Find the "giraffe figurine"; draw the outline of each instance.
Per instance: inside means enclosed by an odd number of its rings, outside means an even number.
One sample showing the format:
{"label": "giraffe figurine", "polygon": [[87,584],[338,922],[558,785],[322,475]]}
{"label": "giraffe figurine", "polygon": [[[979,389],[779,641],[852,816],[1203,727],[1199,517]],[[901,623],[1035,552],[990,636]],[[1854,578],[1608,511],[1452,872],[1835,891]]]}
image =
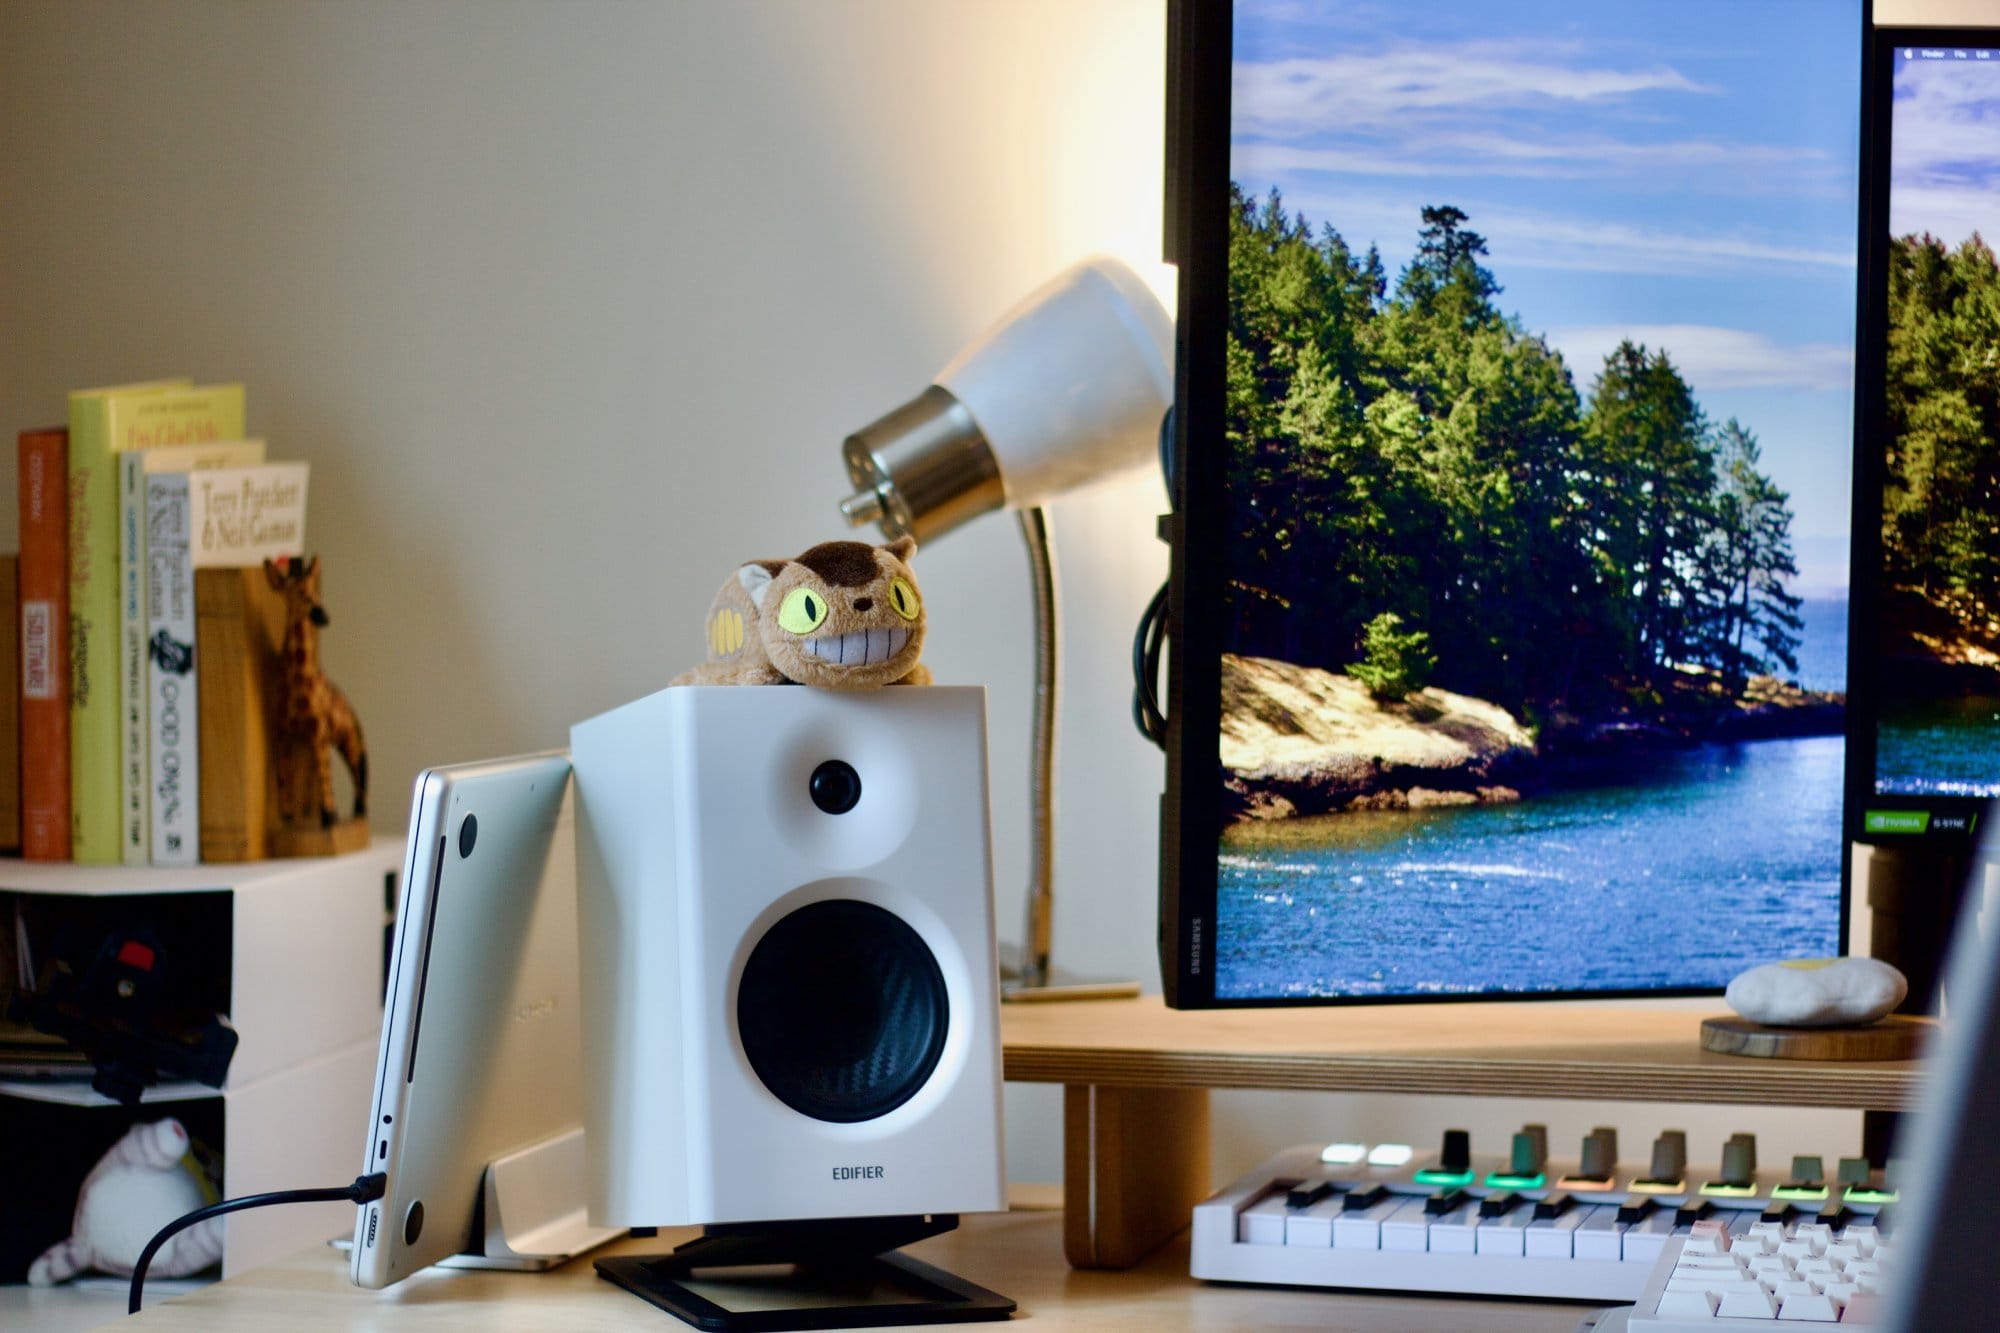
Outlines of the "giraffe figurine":
{"label": "giraffe figurine", "polygon": [[[274,738],[280,831],[330,830],[342,822],[335,807],[330,750],[337,749],[346,763],[354,785],[353,815],[364,843],[368,766],[361,726],[345,696],[322,672],[318,656],[318,630],[329,622],[320,598],[319,561],[316,556],[308,560],[265,561],[264,570],[269,585],[285,599],[285,627],[282,649],[282,705]],[[309,840],[289,839],[299,850],[316,846]],[[342,849],[329,843],[325,852]]]}

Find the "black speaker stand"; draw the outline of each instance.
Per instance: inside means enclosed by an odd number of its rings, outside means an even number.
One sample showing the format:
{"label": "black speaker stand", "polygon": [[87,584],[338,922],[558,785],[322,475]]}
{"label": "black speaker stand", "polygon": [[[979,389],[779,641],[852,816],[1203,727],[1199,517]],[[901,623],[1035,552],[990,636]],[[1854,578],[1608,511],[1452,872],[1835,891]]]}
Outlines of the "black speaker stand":
{"label": "black speaker stand", "polygon": [[597,1274],[700,1329],[758,1333],[1006,1319],[1016,1308],[1013,1301],[894,1250],[958,1226],[956,1214],[714,1225],[667,1255],[606,1257],[594,1261]]}

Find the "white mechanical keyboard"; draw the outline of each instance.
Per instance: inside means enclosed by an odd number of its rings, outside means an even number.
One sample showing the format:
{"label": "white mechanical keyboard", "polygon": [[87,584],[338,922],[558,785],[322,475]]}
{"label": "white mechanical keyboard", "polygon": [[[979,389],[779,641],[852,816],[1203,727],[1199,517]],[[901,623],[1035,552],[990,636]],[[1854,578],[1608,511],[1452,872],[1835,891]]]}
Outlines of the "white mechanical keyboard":
{"label": "white mechanical keyboard", "polygon": [[1778,1227],[1831,1228],[1778,1239],[1768,1273],[1818,1243],[1840,1265],[1872,1262],[1848,1251],[1843,1228],[1872,1253],[1880,1235],[1867,1230],[1888,1193],[1864,1182],[1801,1181],[1788,1173],[1743,1173],[1744,1160],[1754,1161],[1754,1144],[1729,1145],[1737,1171],[1681,1169],[1669,1176],[1618,1166],[1614,1134],[1604,1143],[1586,1146],[1591,1162],[1523,1161],[1519,1143],[1515,1159],[1472,1159],[1463,1140],[1436,1159],[1416,1161],[1410,1149],[1394,1145],[1307,1145],[1282,1152],[1194,1208],[1190,1264],[1192,1276],[1215,1281],[1583,1300],[1622,1304],[1640,1301],[1657,1266],[1680,1254],[1697,1220],[1712,1220],[1732,1239],[1748,1238],[1740,1256],[1725,1249],[1722,1258],[1734,1267]]}
{"label": "white mechanical keyboard", "polygon": [[1864,1326],[1878,1324],[1880,1284],[1893,1265],[1892,1247],[1874,1224],[1854,1223],[1840,1229],[1810,1223],[1780,1224],[1731,1218],[1697,1221],[1686,1236],[1672,1238],[1656,1263],[1624,1326],[1629,1333],[1718,1333],[1730,1329],[1796,1322]]}

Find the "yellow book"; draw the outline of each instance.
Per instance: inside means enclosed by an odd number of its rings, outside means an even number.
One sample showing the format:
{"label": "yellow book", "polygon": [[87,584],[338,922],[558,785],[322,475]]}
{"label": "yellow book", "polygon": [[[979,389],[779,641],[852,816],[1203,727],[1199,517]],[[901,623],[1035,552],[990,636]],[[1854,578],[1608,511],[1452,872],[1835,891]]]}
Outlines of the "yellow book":
{"label": "yellow book", "polygon": [[115,864],[121,861],[121,723],[119,690],[120,560],[117,454],[127,449],[239,439],[244,435],[244,395],[242,385],[196,386],[182,379],[72,392],[70,396],[69,500],[72,858],[81,863]]}

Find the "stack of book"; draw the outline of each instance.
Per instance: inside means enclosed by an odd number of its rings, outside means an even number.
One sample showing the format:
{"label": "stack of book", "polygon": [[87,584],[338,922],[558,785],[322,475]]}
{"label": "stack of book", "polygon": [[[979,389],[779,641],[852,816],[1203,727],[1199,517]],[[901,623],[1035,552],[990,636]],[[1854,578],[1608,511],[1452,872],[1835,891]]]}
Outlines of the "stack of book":
{"label": "stack of book", "polygon": [[263,561],[303,556],[308,464],[268,461],[264,441],[245,438],[244,388],[177,379],[73,392],[67,425],[19,433],[20,556],[0,558],[0,700],[18,700],[18,709],[0,707],[0,847],[31,859],[136,865],[253,860],[269,854],[274,779],[270,757],[285,627],[283,598],[265,576]]}

